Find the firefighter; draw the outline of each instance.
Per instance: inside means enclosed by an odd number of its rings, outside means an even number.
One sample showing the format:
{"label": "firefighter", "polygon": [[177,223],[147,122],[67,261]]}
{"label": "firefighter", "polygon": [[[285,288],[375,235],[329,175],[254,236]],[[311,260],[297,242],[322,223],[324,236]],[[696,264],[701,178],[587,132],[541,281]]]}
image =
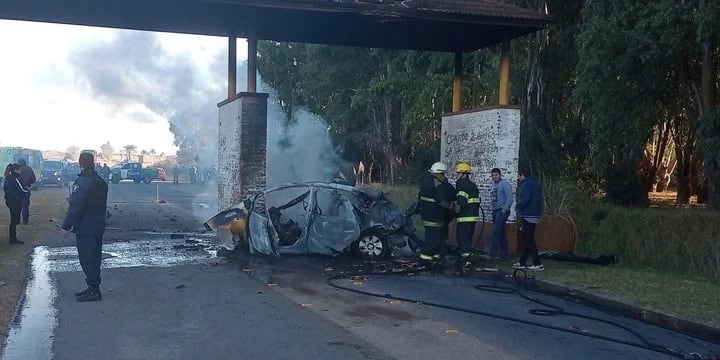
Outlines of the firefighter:
{"label": "firefighter", "polygon": [[460,209],[456,217],[456,238],[461,251],[461,263],[463,267],[467,267],[471,265],[472,249],[472,241],[476,224],[479,219],[479,210],[480,202],[479,191],[475,183],[470,180],[470,175],[472,172],[471,166],[465,162],[459,162],[456,166],[457,181],[455,185],[457,190],[456,197]]}
{"label": "firefighter", "polygon": [[426,261],[441,260],[442,256],[441,252],[447,239],[448,231],[448,225],[455,217],[456,213],[459,209],[456,201],[455,190],[453,186],[449,184],[445,175],[448,166],[441,162],[435,162],[428,171],[429,173],[421,182],[419,194],[420,212],[421,217],[425,230],[425,239],[419,259]]}

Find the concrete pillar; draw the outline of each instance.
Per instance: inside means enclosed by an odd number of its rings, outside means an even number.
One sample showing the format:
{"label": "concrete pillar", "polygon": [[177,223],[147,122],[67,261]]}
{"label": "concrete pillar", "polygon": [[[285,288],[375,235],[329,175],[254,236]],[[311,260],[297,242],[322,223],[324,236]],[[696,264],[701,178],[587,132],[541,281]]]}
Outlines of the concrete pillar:
{"label": "concrete pillar", "polygon": [[219,210],[223,210],[240,203],[245,199],[265,189],[266,185],[267,110],[268,93],[253,93],[243,92],[238,94],[236,99],[225,101],[219,104],[218,171],[218,200]]}
{"label": "concrete pillar", "polygon": [[228,37],[228,94],[227,99],[230,100],[234,99],[237,93],[237,67],[236,65],[237,61],[236,52],[237,40],[234,34]]}
{"label": "concrete pillar", "polygon": [[459,53],[455,53],[454,69],[453,84],[453,90],[452,111],[455,112],[462,110],[462,84],[463,80],[462,59],[462,53],[457,52]]}
{"label": "concrete pillar", "polygon": [[249,37],[247,40],[248,48],[248,53],[247,76],[247,92],[252,93],[256,93],[256,79],[257,69],[256,65],[257,61],[257,38],[253,37]]}
{"label": "concrete pillar", "polygon": [[510,40],[504,40],[502,46],[500,64],[500,73],[499,96],[499,105],[509,105],[509,92],[510,70]]}

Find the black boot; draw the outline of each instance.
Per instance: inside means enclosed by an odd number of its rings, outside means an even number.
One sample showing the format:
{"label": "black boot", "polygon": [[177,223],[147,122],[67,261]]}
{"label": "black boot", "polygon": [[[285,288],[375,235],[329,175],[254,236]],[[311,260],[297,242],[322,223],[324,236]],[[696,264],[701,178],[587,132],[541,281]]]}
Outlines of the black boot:
{"label": "black boot", "polygon": [[24,244],[24,241],[23,241],[16,239],[10,239],[9,242],[9,244],[13,245],[18,244]]}
{"label": "black boot", "polygon": [[88,287],[88,292],[82,295],[76,297],[77,301],[81,302],[85,302],[98,301],[102,299],[102,296],[99,287]]}
{"label": "black boot", "polygon": [[93,290],[93,287],[89,286],[84,290],[79,292],[77,292],[75,293],[75,297],[79,297],[85,295],[89,293]]}

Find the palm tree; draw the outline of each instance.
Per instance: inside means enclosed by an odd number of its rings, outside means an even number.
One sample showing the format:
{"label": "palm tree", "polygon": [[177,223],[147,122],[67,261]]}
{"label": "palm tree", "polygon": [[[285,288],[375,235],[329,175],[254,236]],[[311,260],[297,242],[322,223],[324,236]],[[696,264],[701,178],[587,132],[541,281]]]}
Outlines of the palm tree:
{"label": "palm tree", "polygon": [[136,152],[137,146],[133,145],[129,144],[131,145],[127,145],[124,147],[126,156],[126,161],[130,162],[131,160],[131,156]]}

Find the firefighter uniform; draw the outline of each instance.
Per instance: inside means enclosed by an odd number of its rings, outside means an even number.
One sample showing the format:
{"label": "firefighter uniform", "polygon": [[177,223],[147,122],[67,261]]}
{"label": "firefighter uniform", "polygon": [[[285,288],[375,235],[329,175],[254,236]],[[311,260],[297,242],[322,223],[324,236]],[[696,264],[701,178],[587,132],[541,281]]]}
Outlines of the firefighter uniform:
{"label": "firefighter uniform", "polygon": [[448,231],[448,224],[454,219],[457,205],[455,201],[455,188],[442,176],[436,176],[432,174],[443,174],[447,169],[445,165],[441,163],[436,163],[431,167],[430,174],[425,177],[421,183],[419,194],[420,212],[421,217],[425,230],[425,238],[420,257],[423,260],[441,259],[441,250],[447,239]]}
{"label": "firefighter uniform", "polygon": [[468,260],[471,255],[472,245],[472,241],[476,224],[479,220],[479,212],[480,202],[479,191],[475,183],[470,180],[468,176],[463,176],[457,180],[456,184],[457,194],[457,200],[460,210],[456,218],[457,225],[456,238],[461,251],[461,257]]}

